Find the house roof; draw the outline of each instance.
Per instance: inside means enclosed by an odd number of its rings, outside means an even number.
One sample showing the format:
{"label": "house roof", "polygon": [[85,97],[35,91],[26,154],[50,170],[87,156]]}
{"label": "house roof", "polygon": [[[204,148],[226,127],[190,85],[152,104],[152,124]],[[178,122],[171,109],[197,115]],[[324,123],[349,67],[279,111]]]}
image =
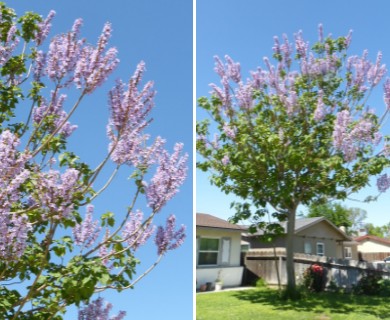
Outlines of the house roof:
{"label": "house roof", "polygon": [[361,236],[354,238],[354,239],[356,242],[361,243],[365,241],[371,241],[376,242],[387,245],[390,245],[390,239],[387,239],[371,235],[363,235],[365,236]]}
{"label": "house roof", "polygon": [[244,231],[244,230],[241,226],[230,223],[227,221],[214,216],[209,214],[200,213],[196,213],[196,226],[199,227],[217,228],[220,229],[227,229],[240,231]]}
{"label": "house roof", "polygon": [[[338,232],[348,240],[352,239],[331,222],[324,217],[315,217],[313,218],[304,218],[296,219],[295,224],[295,234],[300,232],[314,225],[323,221],[328,224],[330,225]],[[258,230],[256,233],[252,234],[246,234],[246,236],[257,236],[262,235],[264,234],[263,230]],[[281,226],[285,229],[285,233],[287,233],[287,223],[285,222],[280,222]]]}

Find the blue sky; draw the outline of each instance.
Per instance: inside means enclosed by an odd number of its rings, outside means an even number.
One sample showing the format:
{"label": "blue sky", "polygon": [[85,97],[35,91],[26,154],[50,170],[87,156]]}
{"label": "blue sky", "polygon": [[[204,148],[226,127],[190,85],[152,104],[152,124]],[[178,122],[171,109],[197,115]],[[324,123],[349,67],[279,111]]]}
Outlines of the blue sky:
{"label": "blue sky", "polygon": [[[120,78],[127,82],[139,61],[144,59],[147,69],[144,80],[154,80],[157,93],[155,100],[156,106],[152,113],[154,120],[147,131],[153,137],[159,135],[167,140],[167,147],[170,153],[175,142],[184,142],[185,150],[190,156],[188,177],[180,192],[156,218],[156,224],[165,224],[166,217],[172,213],[176,215],[178,224],[185,224],[187,228],[187,239],[184,245],[175,251],[169,252],[156,269],[139,283],[134,290],[129,290],[119,294],[112,292],[100,294],[114,305],[114,311],[123,310],[127,311],[127,319],[190,319],[193,313],[192,298],[192,161],[192,104],[192,0],[151,1],[128,1],[122,0],[101,1],[71,0],[65,1],[21,0],[6,2],[20,14],[26,11],[33,11],[45,16],[52,9],[57,12],[49,38],[55,34],[68,31],[76,18],[83,18],[82,36],[95,43],[106,21],[112,22],[113,32],[110,44],[119,50],[120,65],[106,83],[84,101],[71,122],[80,125],[70,140],[70,148],[92,167],[96,166],[107,153],[106,127],[108,114],[107,107],[107,92],[113,85],[115,79]],[[110,189],[103,193],[95,203],[95,213],[100,214],[110,210],[120,216],[125,212],[134,190],[127,178],[131,171],[122,170]],[[141,261],[139,275],[157,258],[157,251],[154,243],[140,249],[138,256]],[[71,308],[65,319],[76,319],[76,311]],[[108,175],[110,170],[102,174]]]}
{"label": "blue sky", "polygon": [[[323,23],[325,36],[331,33],[335,36],[342,36],[347,34],[349,30],[353,29],[353,36],[350,53],[360,55],[364,49],[368,49],[370,58],[374,61],[379,50],[383,52],[383,62],[390,68],[390,41],[386,38],[390,31],[390,21],[388,17],[390,6],[388,1],[381,0],[365,1],[361,0],[353,1],[319,1],[299,0],[295,1],[219,0],[210,1],[198,0],[197,4],[196,91],[196,97],[209,96],[209,83],[219,81],[213,70],[214,66],[213,56],[218,55],[222,57],[227,54],[240,63],[244,80],[249,74],[249,70],[255,70],[257,66],[264,67],[262,60],[264,56],[272,57],[273,38],[276,34],[280,38],[284,32],[292,42],[294,33],[302,30],[305,39],[312,44],[318,39],[317,28],[319,23]],[[209,185],[208,175],[197,170],[196,196],[196,204],[197,212],[210,213],[225,219],[231,217],[234,213],[230,208],[230,203],[235,199],[222,193],[215,187]],[[370,222],[376,225],[382,225],[390,222],[390,201],[389,194],[383,194],[377,202],[363,203],[352,201],[344,202],[349,207],[358,207],[368,211],[366,222]],[[382,87],[378,87],[368,102],[370,106],[380,112],[384,105],[382,97]],[[353,195],[354,198],[363,199],[368,195],[376,195],[376,188],[367,188],[357,195]],[[207,115],[197,108],[197,118],[202,119]],[[304,212],[304,207],[298,210]],[[390,130],[386,129],[387,135]]]}

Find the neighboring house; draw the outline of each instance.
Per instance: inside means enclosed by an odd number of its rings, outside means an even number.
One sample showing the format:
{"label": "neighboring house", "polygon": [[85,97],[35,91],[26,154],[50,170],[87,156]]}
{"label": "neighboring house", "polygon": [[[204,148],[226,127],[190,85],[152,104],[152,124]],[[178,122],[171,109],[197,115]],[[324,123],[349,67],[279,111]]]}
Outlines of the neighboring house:
{"label": "neighboring house", "polygon": [[390,256],[390,240],[371,235],[363,235],[365,236],[360,236],[354,239],[358,244],[358,252],[362,255],[362,259],[369,261],[373,261],[382,260],[388,256]]}
{"label": "neighboring house", "polygon": [[224,287],[232,287],[241,285],[243,272],[243,268],[240,264],[241,246],[241,234],[244,230],[239,226],[228,222],[213,215],[197,213],[196,218],[196,274],[197,288],[204,284],[209,283],[213,286],[218,278],[222,279]]}
{"label": "neighboring house", "polygon": [[[294,252],[336,258],[349,259],[358,260],[357,244],[348,235],[325,218],[323,217],[316,217],[314,218],[305,218],[296,220],[294,242]],[[260,240],[259,236],[263,235],[261,230],[254,234],[245,233],[242,240],[250,242],[250,249],[261,248],[286,247],[286,235],[285,233],[276,238],[272,243],[265,243]],[[286,224],[282,223],[282,225],[286,231]]]}

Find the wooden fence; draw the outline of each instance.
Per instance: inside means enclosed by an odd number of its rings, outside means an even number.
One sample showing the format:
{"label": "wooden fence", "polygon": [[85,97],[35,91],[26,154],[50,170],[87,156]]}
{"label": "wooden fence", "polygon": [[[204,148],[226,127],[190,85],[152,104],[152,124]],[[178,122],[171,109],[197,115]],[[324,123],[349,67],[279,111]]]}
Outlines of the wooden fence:
{"label": "wooden fence", "polygon": [[[378,263],[372,263],[368,262],[344,259],[339,259],[296,253],[294,257],[296,279],[298,284],[302,280],[304,271],[314,263],[319,264],[324,267],[326,278],[326,286],[332,281],[339,287],[350,288],[358,282],[362,275],[372,272],[379,273],[384,278],[390,278],[390,264]],[[276,248],[275,253],[273,249],[252,249],[245,253],[244,262],[247,272],[245,276],[248,279],[252,275],[263,278],[268,284],[278,284],[278,274],[279,272],[280,282],[282,285],[287,283],[286,268],[286,253],[284,248]]]}

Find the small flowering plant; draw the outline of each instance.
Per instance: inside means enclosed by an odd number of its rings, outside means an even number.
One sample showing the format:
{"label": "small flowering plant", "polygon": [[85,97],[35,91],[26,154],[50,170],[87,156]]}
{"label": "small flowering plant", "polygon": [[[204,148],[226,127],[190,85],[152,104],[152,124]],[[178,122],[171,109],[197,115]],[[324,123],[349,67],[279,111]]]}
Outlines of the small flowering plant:
{"label": "small flowering plant", "polygon": [[319,292],[323,291],[324,287],[324,269],[321,265],[317,264],[313,264],[308,268],[305,271],[303,275],[303,285],[307,288],[312,291]]}
{"label": "small flowering plant", "polygon": [[[0,318],[12,320],[23,319],[61,319],[69,305],[79,306],[79,320],[93,320],[123,319],[125,313],[121,312],[115,317],[108,317],[112,306],[101,298],[93,301],[93,294],[110,289],[120,291],[132,288],[159,263],[168,251],[178,248],[185,240],[185,226],[176,227],[176,217],[172,213],[168,216],[165,226],[156,226],[154,218],[178,192],[186,177],[188,156],[182,143],[175,143],[171,152],[165,148],[166,141],[158,136],[152,141],[146,131],[151,120],[150,113],[154,106],[155,91],[152,80],[142,84],[146,64],[141,60],[127,84],[119,79],[108,94],[107,153],[96,168],[92,168],[67,149],[68,138],[76,133],[77,127],[70,119],[85,97],[95,92],[108,78],[118,66],[117,49],[108,45],[112,30],[111,24],[106,22],[95,46],[80,37],[83,19],[77,19],[69,32],[53,36],[46,50],[41,47],[48,36],[55,13],[51,11],[46,18],[30,12],[17,19],[15,12],[0,1],[0,265]],[[134,192],[129,197],[129,207],[118,217],[113,212],[101,213],[94,200],[111,184],[119,169],[127,170]],[[156,246],[157,262],[136,278],[137,250],[153,237]],[[31,100],[31,108],[26,122],[21,122],[15,116],[15,110],[22,98]],[[103,169],[113,171],[107,180],[100,175]],[[70,103],[65,90],[72,90],[74,102]],[[25,289],[20,287],[24,280],[29,280]],[[95,190],[94,185],[101,185],[101,189]]]}

